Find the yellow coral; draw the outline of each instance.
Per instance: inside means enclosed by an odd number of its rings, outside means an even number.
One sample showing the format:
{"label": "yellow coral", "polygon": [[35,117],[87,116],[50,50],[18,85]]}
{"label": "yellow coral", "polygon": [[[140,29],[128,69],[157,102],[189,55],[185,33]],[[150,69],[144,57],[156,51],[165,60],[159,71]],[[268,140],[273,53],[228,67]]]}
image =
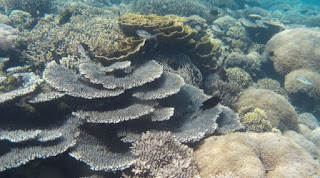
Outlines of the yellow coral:
{"label": "yellow coral", "polygon": [[244,115],[241,119],[242,124],[245,126],[247,131],[260,132],[268,132],[272,130],[272,127],[270,121],[267,120],[267,114],[262,109],[256,108],[251,112],[249,112]]}

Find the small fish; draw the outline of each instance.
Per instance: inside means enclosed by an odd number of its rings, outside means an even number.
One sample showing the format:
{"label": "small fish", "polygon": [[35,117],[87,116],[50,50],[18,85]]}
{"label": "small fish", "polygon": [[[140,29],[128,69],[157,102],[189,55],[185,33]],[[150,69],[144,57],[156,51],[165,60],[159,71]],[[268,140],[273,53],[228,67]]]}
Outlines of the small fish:
{"label": "small fish", "polygon": [[306,85],[312,85],[313,87],[314,83],[311,81],[310,81],[304,77],[302,76],[297,76],[297,78],[296,76],[297,80]]}
{"label": "small fish", "polygon": [[155,35],[157,34],[153,35],[148,32],[144,30],[137,30],[136,32],[138,36],[139,36],[145,39],[153,39],[157,40],[157,35]]}
{"label": "small fish", "polygon": [[199,108],[202,110],[206,110],[214,107],[222,101],[220,98],[221,97],[216,96],[212,96],[212,97],[203,102],[201,107]]}
{"label": "small fish", "polygon": [[145,39],[148,40],[152,39],[156,40],[156,44],[154,46],[155,49],[158,45],[157,34],[153,35],[148,32],[144,30],[137,30],[136,32],[139,37],[140,35],[140,37]]}

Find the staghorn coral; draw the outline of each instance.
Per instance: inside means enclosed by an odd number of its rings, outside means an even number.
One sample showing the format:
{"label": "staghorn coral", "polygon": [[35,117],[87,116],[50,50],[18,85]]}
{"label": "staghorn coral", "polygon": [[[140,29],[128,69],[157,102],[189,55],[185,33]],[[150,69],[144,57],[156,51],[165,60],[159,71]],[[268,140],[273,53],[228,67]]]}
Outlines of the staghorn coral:
{"label": "staghorn coral", "polygon": [[248,86],[252,84],[252,79],[250,75],[244,70],[240,68],[237,67],[231,68],[226,69],[227,74],[229,82],[232,82],[238,84],[240,87],[245,88],[250,87]]}
{"label": "staghorn coral", "polygon": [[[319,175],[319,165],[308,152],[291,140],[278,134],[272,133],[234,133],[224,136],[214,136],[206,139],[202,145],[194,152],[195,156],[200,172],[200,176],[207,177],[218,174],[225,174],[229,172],[232,172],[234,176],[245,177],[310,177]],[[304,164],[300,164],[302,160]]]}
{"label": "staghorn coral", "polygon": [[296,69],[308,69],[316,71],[320,71],[319,58],[320,54],[317,49],[319,46],[318,42],[320,37],[320,33],[319,29],[313,28],[298,28],[294,29],[288,29],[281,32],[275,35],[270,39],[266,45],[264,53],[273,63],[275,69],[280,75],[285,75]]}
{"label": "staghorn coral", "polygon": [[262,110],[258,108],[254,108],[254,109],[250,111],[250,109],[248,112],[248,108],[244,107],[246,108],[240,108],[239,112],[241,116],[241,122],[245,127],[246,131],[259,132],[269,132],[273,129],[272,128],[270,121],[267,118],[267,114]]}
{"label": "staghorn coral", "polygon": [[178,141],[168,132],[145,132],[137,142],[133,143],[131,150],[132,152],[137,158],[133,168],[134,177],[194,177],[198,176],[198,171],[193,156],[193,150],[187,146],[182,144]]}
{"label": "staghorn coral", "polygon": [[319,100],[320,94],[320,74],[311,70],[305,69],[297,69],[299,70],[294,70],[285,76],[284,89],[290,94],[302,94],[311,98],[314,100]]}
{"label": "staghorn coral", "polygon": [[264,89],[256,89],[250,88],[243,91],[237,100],[234,104],[234,106],[238,112],[242,107],[252,107],[259,108],[265,111],[267,118],[270,122],[273,127],[278,129],[282,131],[289,130],[297,130],[298,123],[297,120],[298,116],[293,106],[289,103],[287,99],[280,95],[275,93],[272,91]]}

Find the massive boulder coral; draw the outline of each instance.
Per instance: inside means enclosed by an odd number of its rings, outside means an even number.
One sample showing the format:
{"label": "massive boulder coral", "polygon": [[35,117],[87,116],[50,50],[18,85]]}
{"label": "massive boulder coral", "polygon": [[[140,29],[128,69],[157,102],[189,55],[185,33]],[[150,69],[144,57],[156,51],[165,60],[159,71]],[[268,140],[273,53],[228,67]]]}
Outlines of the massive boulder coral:
{"label": "massive boulder coral", "polygon": [[6,51],[10,49],[12,49],[13,43],[14,45],[14,41],[17,37],[17,35],[18,31],[14,28],[8,25],[7,25],[0,23],[0,55],[2,55],[2,52]]}
{"label": "massive boulder coral", "polygon": [[239,97],[234,105],[237,111],[244,107],[252,107],[259,108],[265,111],[267,115],[267,119],[271,122],[272,127],[279,129],[282,131],[289,130],[297,130],[298,123],[297,120],[298,116],[293,106],[289,103],[287,99],[281,95],[275,93],[275,92],[265,89],[258,89],[250,88],[243,91]]}
{"label": "massive boulder coral", "polygon": [[285,75],[294,70],[303,68],[318,71],[320,70],[320,54],[319,50],[318,50],[320,46],[319,42],[320,38],[320,30],[316,28],[299,28],[295,29],[288,29],[281,32],[275,35],[270,39],[266,45],[265,50],[265,54],[273,63],[275,70],[280,74]]}
{"label": "massive boulder coral", "polygon": [[307,69],[299,69],[291,72],[285,76],[285,80],[284,85],[286,91],[290,94],[292,94],[297,95],[302,94],[309,97],[314,100],[318,101],[320,96],[320,74],[311,70]]}
{"label": "massive boulder coral", "polygon": [[202,145],[196,149],[195,154],[196,161],[199,167],[200,172],[200,176],[205,177],[215,176],[219,174],[225,174],[232,172],[235,176],[244,177],[308,177],[319,176],[319,165],[317,161],[313,159],[309,152],[305,150],[293,141],[278,134],[272,133],[234,133],[223,136],[214,136],[206,139]]}

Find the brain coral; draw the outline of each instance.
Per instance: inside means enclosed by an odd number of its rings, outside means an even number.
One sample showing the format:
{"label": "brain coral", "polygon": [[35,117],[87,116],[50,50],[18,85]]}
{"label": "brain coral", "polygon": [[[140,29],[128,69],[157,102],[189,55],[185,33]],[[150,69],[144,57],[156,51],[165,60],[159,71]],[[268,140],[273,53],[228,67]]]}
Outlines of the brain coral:
{"label": "brain coral", "polygon": [[316,100],[319,100],[320,94],[320,74],[307,69],[299,69],[291,72],[285,76],[285,81],[284,86],[286,90],[289,94],[293,94],[297,93],[304,94]]}
{"label": "brain coral", "polygon": [[265,49],[265,53],[268,57],[273,63],[275,70],[279,73],[283,75],[287,74],[293,70],[297,69],[306,68],[316,70],[320,70],[320,50],[318,50],[320,47],[320,30],[315,28],[298,28],[296,29],[291,29],[285,30],[273,36],[268,42]]}
{"label": "brain coral", "polygon": [[234,105],[238,111],[243,107],[254,107],[259,108],[265,111],[272,126],[282,131],[289,130],[296,130],[298,125],[297,120],[298,116],[293,106],[288,102],[286,98],[281,95],[275,93],[275,92],[265,89],[250,89],[243,90],[243,93],[239,97]]}
{"label": "brain coral", "polygon": [[199,167],[201,177],[206,177],[215,176],[219,174],[225,174],[231,171],[235,176],[242,177],[311,177],[319,175],[319,165],[306,150],[303,149],[292,140],[275,133],[234,133],[224,136],[216,136],[208,138],[203,143],[195,152],[195,157]]}

